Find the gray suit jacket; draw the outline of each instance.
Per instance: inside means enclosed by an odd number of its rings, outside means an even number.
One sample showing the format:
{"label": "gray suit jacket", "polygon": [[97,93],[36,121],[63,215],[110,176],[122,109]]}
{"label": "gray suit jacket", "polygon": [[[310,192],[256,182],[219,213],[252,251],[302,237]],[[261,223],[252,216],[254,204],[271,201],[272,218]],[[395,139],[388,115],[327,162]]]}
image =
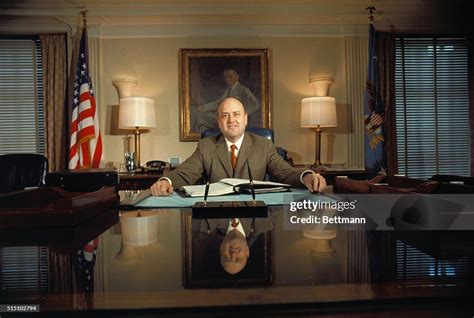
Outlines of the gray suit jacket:
{"label": "gray suit jacket", "polygon": [[248,160],[254,180],[264,180],[267,171],[272,176],[274,181],[289,184],[295,187],[305,188],[300,180],[301,170],[294,169],[277,153],[276,148],[270,140],[252,133],[246,132],[238,154],[238,158],[236,168],[234,173],[231,165],[230,156],[224,136],[220,135],[199,140],[197,148],[193,154],[177,168],[169,173],[167,176],[172,182],[174,188],[176,189],[184,185],[191,185],[196,184],[202,177],[205,170],[208,174],[212,163],[211,182],[216,182],[224,178],[236,178],[249,179],[246,162]]}

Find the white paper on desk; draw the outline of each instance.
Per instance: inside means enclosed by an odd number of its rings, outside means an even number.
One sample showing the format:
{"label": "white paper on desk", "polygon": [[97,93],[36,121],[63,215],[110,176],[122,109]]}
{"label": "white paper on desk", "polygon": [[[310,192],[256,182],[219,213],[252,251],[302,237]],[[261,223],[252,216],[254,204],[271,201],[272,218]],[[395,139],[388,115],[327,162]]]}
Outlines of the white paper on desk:
{"label": "white paper on desk", "polygon": [[[248,179],[224,178],[215,183],[211,183],[209,189],[208,196],[215,196],[228,194],[235,193],[234,187],[240,185],[247,184],[250,182]],[[192,186],[184,186],[180,188],[192,197],[197,197],[205,195],[205,185],[194,185]],[[274,192],[283,191],[276,187],[290,187],[290,185],[280,183],[265,181],[254,181],[254,184],[267,185],[276,188]],[[271,189],[265,191],[266,192],[272,192]],[[260,190],[262,194],[264,191]]]}
{"label": "white paper on desk", "polygon": [[[208,196],[214,196],[223,195],[227,194],[234,193],[233,186],[222,182],[218,182],[214,183],[211,183],[209,189]],[[192,197],[197,197],[206,195],[205,194],[205,185],[195,185],[191,186],[183,186],[180,188]]]}
{"label": "white paper on desk", "polygon": [[[226,178],[219,180],[219,182],[222,182],[233,186],[250,183],[250,180],[248,179],[227,178]],[[279,187],[277,186],[286,187],[290,187],[290,185],[289,184],[277,183],[278,182],[264,181],[254,180],[253,183],[256,184],[260,184],[265,185]]]}

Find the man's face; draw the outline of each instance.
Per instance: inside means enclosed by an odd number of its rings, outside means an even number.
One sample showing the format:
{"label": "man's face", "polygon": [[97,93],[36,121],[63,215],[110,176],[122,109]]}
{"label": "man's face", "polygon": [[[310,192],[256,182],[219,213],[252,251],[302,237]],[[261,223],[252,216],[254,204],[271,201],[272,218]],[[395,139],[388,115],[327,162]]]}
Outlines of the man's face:
{"label": "man's face", "polygon": [[226,85],[230,87],[232,86],[238,81],[239,77],[236,71],[231,69],[224,71],[224,78]]}
{"label": "man's face", "polygon": [[247,242],[245,238],[238,230],[235,229],[226,234],[220,248],[220,261],[223,268],[230,274],[235,274],[241,271],[245,266],[247,262],[249,255],[249,248]]}
{"label": "man's face", "polygon": [[231,142],[235,142],[241,137],[245,130],[247,123],[247,115],[241,102],[236,99],[232,98],[227,98],[219,105],[218,110],[217,119],[219,127],[224,136]]}

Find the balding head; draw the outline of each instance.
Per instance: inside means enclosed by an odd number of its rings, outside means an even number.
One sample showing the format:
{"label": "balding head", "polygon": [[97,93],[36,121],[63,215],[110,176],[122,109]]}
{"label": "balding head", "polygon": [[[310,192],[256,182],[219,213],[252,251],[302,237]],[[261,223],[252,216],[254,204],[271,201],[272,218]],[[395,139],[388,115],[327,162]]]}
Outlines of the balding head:
{"label": "balding head", "polygon": [[235,229],[234,229],[227,233],[221,245],[219,250],[220,254],[220,261],[221,265],[226,272],[233,275],[239,273],[246,266],[249,255],[249,248],[246,239],[242,233]]}
{"label": "balding head", "polygon": [[239,100],[235,98],[231,97],[224,99],[218,107],[217,112],[217,119],[219,127],[222,133],[228,140],[232,142],[236,142],[243,134],[245,130],[247,123],[247,115],[244,108],[243,104]]}

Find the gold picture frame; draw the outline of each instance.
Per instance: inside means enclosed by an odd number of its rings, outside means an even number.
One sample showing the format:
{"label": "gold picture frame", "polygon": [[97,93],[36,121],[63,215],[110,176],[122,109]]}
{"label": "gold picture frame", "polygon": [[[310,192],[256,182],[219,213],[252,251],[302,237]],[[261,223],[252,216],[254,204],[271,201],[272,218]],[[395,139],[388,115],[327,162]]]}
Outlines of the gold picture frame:
{"label": "gold picture frame", "polygon": [[235,97],[241,100],[246,108],[248,115],[248,127],[271,128],[271,118],[269,94],[269,70],[268,66],[269,54],[269,49],[180,49],[180,72],[181,76],[180,99],[180,141],[198,141],[203,130],[217,128],[216,109],[219,102],[227,96]]}

